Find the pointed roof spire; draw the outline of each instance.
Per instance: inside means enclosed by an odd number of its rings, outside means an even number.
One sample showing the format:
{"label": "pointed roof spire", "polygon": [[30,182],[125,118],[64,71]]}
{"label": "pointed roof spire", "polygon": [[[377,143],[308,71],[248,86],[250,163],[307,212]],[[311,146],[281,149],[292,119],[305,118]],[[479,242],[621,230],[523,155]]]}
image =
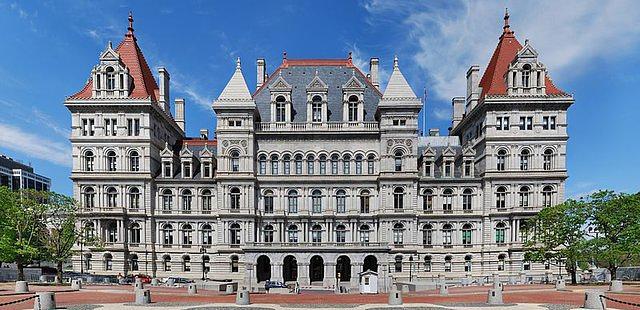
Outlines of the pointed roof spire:
{"label": "pointed roof spire", "polygon": [[252,97],[250,93],[245,80],[242,73],[240,57],[238,57],[236,61],[236,69],[234,73],[222,92],[218,99],[220,101],[226,100],[231,101],[252,100]]}
{"label": "pointed roof spire", "polygon": [[398,68],[398,59],[397,55],[394,55],[394,70]]}
{"label": "pointed roof spire", "polygon": [[394,66],[393,71],[390,77],[386,88],[383,95],[383,99],[417,99],[416,95],[411,88],[403,75],[400,70],[398,64],[398,57],[394,55]]}
{"label": "pointed roof spire", "polygon": [[503,31],[503,35],[506,34],[510,34],[512,35],[514,33],[510,28],[509,20],[510,16],[508,12],[508,8],[505,8],[504,22]]}
{"label": "pointed roof spire", "polygon": [[240,57],[237,57],[236,64],[236,70],[241,70],[241,64]]}
{"label": "pointed roof spire", "polygon": [[131,37],[135,36],[134,35],[133,21],[134,21],[132,14],[132,10],[131,12],[130,10],[128,18],[129,25],[127,29],[128,29],[126,36]]}

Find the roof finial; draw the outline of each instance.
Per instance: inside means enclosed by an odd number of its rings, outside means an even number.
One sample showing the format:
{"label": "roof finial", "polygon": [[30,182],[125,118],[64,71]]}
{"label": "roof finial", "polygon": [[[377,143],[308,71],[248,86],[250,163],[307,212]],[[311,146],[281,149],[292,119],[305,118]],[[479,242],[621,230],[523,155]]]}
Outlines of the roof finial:
{"label": "roof finial", "polygon": [[286,60],[287,58],[287,52],[285,51],[283,51],[283,60]]}
{"label": "roof finial", "polygon": [[127,36],[133,36],[134,30],[133,26],[133,22],[134,20],[132,15],[132,11],[130,11],[129,14],[128,18],[129,24],[128,29]]}
{"label": "roof finial", "polygon": [[112,41],[109,40],[108,43],[108,48],[111,49],[112,49]]}
{"label": "roof finial", "polygon": [[512,33],[512,31],[510,29],[509,19],[510,17],[508,10],[508,8],[505,8],[504,23],[503,29],[503,33]]}
{"label": "roof finial", "polygon": [[350,50],[348,54],[348,59],[351,60],[352,60],[352,53]]}
{"label": "roof finial", "polygon": [[396,54],[394,57],[394,69],[398,68],[398,58]]}
{"label": "roof finial", "polygon": [[241,69],[241,62],[240,57],[237,57],[236,64],[236,69],[239,70]]}

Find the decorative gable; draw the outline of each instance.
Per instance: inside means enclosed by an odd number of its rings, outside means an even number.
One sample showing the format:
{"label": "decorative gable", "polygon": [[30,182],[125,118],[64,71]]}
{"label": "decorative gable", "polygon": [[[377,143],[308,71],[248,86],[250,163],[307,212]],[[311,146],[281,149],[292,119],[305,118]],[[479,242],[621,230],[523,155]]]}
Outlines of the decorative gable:
{"label": "decorative gable", "polygon": [[456,155],[456,151],[450,146],[449,146],[443,150],[442,156],[445,157],[452,157]]}
{"label": "decorative gable", "polygon": [[364,90],[364,86],[354,75],[341,87],[346,91],[362,91]]}
{"label": "decorative gable", "polygon": [[426,157],[432,157],[436,155],[436,153],[434,149],[432,147],[428,146],[423,152],[423,156]]}
{"label": "decorative gable", "polygon": [[328,88],[327,84],[317,75],[317,71],[316,70],[316,75],[312,81],[307,85],[307,91],[312,91],[325,92],[329,89]]}
{"label": "decorative gable", "polygon": [[174,157],[174,154],[171,148],[170,148],[168,143],[165,143],[165,148],[160,152],[160,156],[163,158],[170,158]]}
{"label": "decorative gable", "polygon": [[291,91],[292,87],[282,76],[280,73],[280,76],[273,82],[269,88],[270,90],[275,91]]}
{"label": "decorative gable", "polygon": [[185,145],[183,147],[180,152],[180,157],[184,159],[187,158],[193,158],[193,152]]}
{"label": "decorative gable", "polygon": [[205,144],[204,148],[201,150],[199,154],[201,158],[209,158],[213,157],[213,152],[209,149],[207,144]]}

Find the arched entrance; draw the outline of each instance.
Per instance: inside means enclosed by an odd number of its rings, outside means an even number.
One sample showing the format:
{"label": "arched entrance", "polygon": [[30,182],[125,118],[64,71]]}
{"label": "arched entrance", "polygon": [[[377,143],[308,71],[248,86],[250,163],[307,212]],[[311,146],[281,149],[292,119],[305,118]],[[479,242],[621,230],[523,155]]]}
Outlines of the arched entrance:
{"label": "arched entrance", "polygon": [[378,272],[378,266],[377,259],[376,257],[372,255],[369,255],[365,257],[363,265],[363,271],[372,270],[370,271]]}
{"label": "arched entrance", "polygon": [[341,282],[349,282],[351,278],[351,265],[350,258],[347,256],[342,256],[338,257],[336,264],[336,278],[339,278],[340,283]]}
{"label": "arched entrance", "polygon": [[283,279],[285,282],[290,281],[297,281],[297,261],[295,257],[290,255],[284,258],[283,265]]}
{"label": "arched entrance", "polygon": [[268,280],[270,280],[271,276],[271,269],[270,258],[265,255],[261,255],[257,260],[256,272],[257,280],[258,282],[262,282]]}
{"label": "arched entrance", "polygon": [[322,257],[316,255],[311,258],[309,267],[310,281],[313,282],[319,282],[323,281],[324,277],[324,262]]}

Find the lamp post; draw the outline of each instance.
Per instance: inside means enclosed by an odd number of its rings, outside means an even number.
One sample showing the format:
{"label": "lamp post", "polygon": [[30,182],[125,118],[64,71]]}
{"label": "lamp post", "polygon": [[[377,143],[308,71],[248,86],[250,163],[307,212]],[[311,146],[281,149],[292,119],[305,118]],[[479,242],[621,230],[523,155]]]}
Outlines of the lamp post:
{"label": "lamp post", "polygon": [[206,249],[203,245],[200,249],[201,256],[202,268],[202,281],[206,280],[205,279],[205,263],[204,258],[206,253]]}
{"label": "lamp post", "polygon": [[409,281],[412,282],[412,275],[413,267],[414,255],[416,255],[416,257],[418,261],[418,268],[419,266],[420,254],[410,254],[409,256],[410,266],[410,277]]}

